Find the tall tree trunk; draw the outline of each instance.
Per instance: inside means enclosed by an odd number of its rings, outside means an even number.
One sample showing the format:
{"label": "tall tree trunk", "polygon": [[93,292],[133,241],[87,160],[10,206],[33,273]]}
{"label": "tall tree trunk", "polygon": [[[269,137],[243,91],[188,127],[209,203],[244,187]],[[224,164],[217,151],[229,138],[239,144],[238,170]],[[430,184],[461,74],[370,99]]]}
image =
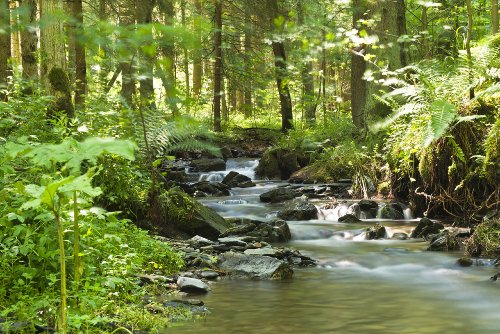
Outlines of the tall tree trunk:
{"label": "tall tree trunk", "polygon": [[74,112],[71,97],[70,85],[67,73],[67,63],[64,39],[63,23],[60,17],[64,10],[63,4],[62,0],[41,0],[40,4],[42,27],[40,40],[41,48],[43,53],[42,60],[41,72],[45,87],[48,94],[55,97],[53,105],[50,109],[48,116],[51,117],[53,112],[65,112],[68,118],[72,118]]}
{"label": "tall tree trunk", "polygon": [[492,0],[492,33],[494,34],[498,33],[499,29],[499,16],[498,12],[499,12],[498,0]]}
{"label": "tall tree trunk", "polygon": [[[183,68],[184,72],[185,80],[186,99],[189,100],[191,92],[190,83],[189,59],[189,53],[188,49],[185,45],[181,48],[183,48]],[[186,23],[186,0],[181,0],[181,23],[184,28],[186,28],[187,24]],[[189,113],[189,102],[188,104],[187,102],[186,107]]]}
{"label": "tall tree trunk", "polygon": [[[11,30],[11,54],[12,58],[16,63],[20,63],[22,60],[20,33],[18,29],[14,29],[16,30]],[[11,22],[11,27],[15,27],[19,26],[19,20],[18,1],[10,1],[10,6],[11,12],[10,16]]]}
{"label": "tall tree trunk", "polygon": [[[405,0],[397,0],[396,6],[397,10],[397,37],[407,35],[406,18],[406,7]],[[400,51],[400,59],[402,67],[409,65],[409,56],[407,48],[408,48],[406,43],[400,43],[399,47]],[[397,44],[399,42],[396,40]]]}
{"label": "tall tree trunk", "polygon": [[[429,42],[428,38],[429,34],[428,27],[428,8],[425,4],[422,4],[422,11],[420,20],[421,22],[421,34],[423,35],[422,40],[422,58],[425,59],[428,57],[429,49]],[[425,30],[425,34],[423,33]]]}
{"label": "tall tree trunk", "polygon": [[0,101],[7,100],[7,94],[3,92],[7,88],[8,80],[8,76],[10,76],[9,59],[11,55],[11,44],[10,21],[10,15],[9,0],[0,0],[0,27],[4,28],[4,32],[0,32],[0,50],[2,50],[0,53]]}
{"label": "tall tree trunk", "polygon": [[469,83],[471,86],[469,90],[469,96],[472,100],[475,96],[474,87],[472,87],[473,75],[473,63],[470,43],[473,30],[473,10],[471,0],[466,0],[467,13],[468,21],[467,30],[467,34],[465,44],[469,69]]}
{"label": "tall tree trunk", "polygon": [[[141,99],[141,104],[148,107],[153,108],[155,107],[154,97],[153,74],[154,54],[150,52],[149,44],[144,46],[140,51],[141,61],[140,68],[139,91]],[[137,20],[138,24],[152,24],[152,15],[154,4],[154,0],[146,0],[137,4]],[[148,28],[148,36],[147,40],[151,43],[153,42],[152,30]]]}
{"label": "tall tree trunk", "polygon": [[[122,74],[121,95],[128,105],[131,106],[133,102],[133,97],[136,91],[135,70],[134,57],[135,59],[135,51],[131,47],[127,47],[128,43],[126,33],[124,37],[120,36],[124,51],[131,52],[127,56],[121,59]],[[135,22],[135,1],[120,0],[119,5],[119,12],[120,16],[119,23],[122,30],[133,30]]]}
{"label": "tall tree trunk", "polygon": [[[99,57],[104,60],[100,62],[99,75],[99,82],[102,87],[106,87],[106,83],[108,82],[107,78],[108,74],[111,70],[110,62],[107,58],[107,48],[105,43],[101,42],[99,45]],[[107,5],[106,0],[99,0],[98,15],[99,20],[101,25],[104,23],[107,17]],[[101,27],[98,32],[99,36],[102,38],[104,37],[105,33]],[[121,73],[121,67],[119,64],[120,71]]]}
{"label": "tall tree trunk", "polygon": [[85,46],[83,42],[84,27],[83,22],[83,9],[82,0],[73,0],[73,13],[76,24],[74,28],[75,38],[75,105],[80,106],[84,105],[87,88],[87,70],[85,50]]}
{"label": "tall tree trunk", "polygon": [[[301,78],[303,89],[303,95],[302,100],[305,113],[306,124],[307,123],[311,124],[315,122],[316,116],[316,106],[314,92],[314,78],[312,74],[313,64],[311,60],[308,60],[309,57],[306,57],[306,59],[302,65],[301,72]],[[303,0],[297,0],[297,19],[299,27],[304,25],[304,15]]]}
{"label": "tall tree trunk", "polygon": [[[174,117],[179,115],[179,109],[177,105],[178,100],[176,84],[176,74],[175,76],[176,68],[176,56],[174,39],[167,35],[162,37],[163,43],[161,49],[163,54],[167,60],[164,64],[158,64],[161,68],[160,71],[164,77],[162,80],[166,95],[166,101],[172,111]],[[165,25],[173,25],[175,16],[173,0],[160,0],[160,9],[164,16]]]}
{"label": "tall tree trunk", "polygon": [[21,31],[22,65],[23,70],[22,73],[22,78],[29,80],[34,80],[38,77],[36,54],[38,41],[38,37],[35,29],[36,25],[37,5],[35,0],[22,0],[20,3],[24,13],[23,20],[23,25],[26,27]]}
{"label": "tall tree trunk", "polygon": [[[365,103],[366,105],[367,92],[366,81],[362,79],[366,69],[366,63],[363,57],[366,52],[366,45],[360,45],[355,47],[351,56],[351,114],[353,123],[358,129],[363,130],[366,128]],[[353,0],[353,28],[360,28],[359,21],[365,18],[365,13],[367,10],[365,0]]]}
{"label": "tall tree trunk", "polygon": [[202,87],[203,68],[202,65],[202,40],[201,29],[202,11],[203,7],[202,4],[202,0],[194,0],[194,2],[196,13],[194,19],[194,24],[195,36],[197,43],[196,49],[193,52],[193,95],[197,97],[200,95]]}
{"label": "tall tree trunk", "polygon": [[214,46],[215,52],[214,77],[213,103],[214,121],[214,131],[219,132],[221,131],[221,105],[222,83],[222,0],[214,0],[215,10],[214,20],[215,20]]}
{"label": "tall tree trunk", "polygon": [[244,113],[244,117],[247,118],[251,117],[253,112],[252,101],[252,77],[251,73],[252,69],[251,44],[251,35],[250,26],[251,22],[250,17],[250,12],[248,6],[246,6],[245,11],[245,20],[244,43],[244,62],[245,72],[249,78],[244,87],[244,103],[243,107]]}
{"label": "tall tree trunk", "polygon": [[[282,120],[282,126],[281,128],[282,132],[286,132],[291,129],[293,129],[293,115],[291,98],[288,83],[289,79],[286,61],[286,54],[284,44],[282,41],[272,41],[272,49],[274,57],[275,74],[280,103],[280,109]],[[267,4],[271,14],[270,19],[270,27],[273,32],[282,32],[284,26],[276,27],[275,20],[280,14],[278,0],[267,0]],[[280,31],[276,31],[278,27]]]}

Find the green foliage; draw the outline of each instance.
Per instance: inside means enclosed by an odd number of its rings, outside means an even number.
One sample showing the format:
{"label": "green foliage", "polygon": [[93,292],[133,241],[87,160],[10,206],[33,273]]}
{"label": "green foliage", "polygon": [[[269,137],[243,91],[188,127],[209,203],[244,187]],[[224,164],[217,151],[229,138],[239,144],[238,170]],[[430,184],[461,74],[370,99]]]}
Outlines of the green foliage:
{"label": "green foliage", "polygon": [[500,178],[500,168],[499,170],[500,162],[500,119],[499,117],[491,128],[484,142],[485,156],[483,163],[483,171],[486,177],[490,182],[497,183]]}

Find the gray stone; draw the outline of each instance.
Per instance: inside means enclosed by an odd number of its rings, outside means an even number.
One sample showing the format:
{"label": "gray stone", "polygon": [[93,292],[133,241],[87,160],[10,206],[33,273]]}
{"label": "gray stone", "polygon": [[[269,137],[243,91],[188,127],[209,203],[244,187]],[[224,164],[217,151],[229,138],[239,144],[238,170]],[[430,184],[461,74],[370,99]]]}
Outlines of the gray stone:
{"label": "gray stone", "polygon": [[366,239],[368,240],[381,239],[385,238],[386,234],[386,230],[385,227],[377,223],[372,227],[368,228],[366,234]]}
{"label": "gray stone", "polygon": [[385,205],[381,210],[381,217],[382,219],[386,219],[397,220],[404,219],[404,215],[403,212],[395,208],[394,206],[390,205]]}
{"label": "gray stone", "polygon": [[200,246],[206,246],[214,244],[214,242],[210,240],[205,238],[198,235],[197,235],[188,240],[188,241],[190,244],[194,244]]}
{"label": "gray stone", "polygon": [[358,218],[359,218],[361,213],[361,209],[359,205],[360,204],[355,203],[351,205],[350,205],[346,211],[346,214],[350,214]]}
{"label": "gray stone", "polygon": [[223,237],[218,239],[219,242],[228,246],[240,246],[245,247],[247,243],[240,238],[236,237]]}
{"label": "gray stone", "polygon": [[179,287],[180,291],[187,292],[196,292],[205,293],[209,291],[209,286],[205,283],[199,279],[182,276],[180,276],[177,281],[177,286]]}
{"label": "gray stone", "polygon": [[298,199],[289,202],[285,205],[284,209],[278,212],[278,218],[286,220],[303,220],[318,219],[318,210],[314,205],[303,199]]}
{"label": "gray stone", "polygon": [[222,183],[227,185],[230,187],[234,187],[238,186],[238,184],[250,181],[251,183],[251,179],[245,175],[238,173],[234,171],[232,171],[226,175],[222,181]]}
{"label": "gray stone", "polygon": [[230,277],[237,278],[242,278],[259,280],[276,279],[287,279],[292,277],[293,271],[291,267],[288,263],[268,256],[256,255],[239,254],[231,252],[227,252],[219,256],[219,265],[220,269],[226,272]]}
{"label": "gray stone", "polygon": [[259,197],[262,202],[278,203],[286,201],[294,198],[300,196],[299,192],[293,189],[285,188],[278,188],[271,190],[260,195]]}
{"label": "gray stone", "polygon": [[194,167],[200,172],[222,171],[226,169],[226,164],[224,160],[222,159],[216,158],[218,159],[201,159],[193,160],[190,164]]}
{"label": "gray stone", "polygon": [[351,214],[347,214],[339,218],[338,221],[343,223],[350,224],[361,222],[361,220],[355,216]]}
{"label": "gray stone", "polygon": [[211,280],[216,279],[220,276],[217,272],[209,270],[204,270],[199,274],[201,278],[207,279]]}
{"label": "gray stone", "polygon": [[173,283],[173,280],[170,279],[164,276],[151,274],[139,274],[135,276],[140,279],[142,283],[147,284],[167,283]]}
{"label": "gray stone", "polygon": [[445,227],[444,226],[443,224],[434,222],[429,219],[424,217],[420,220],[418,224],[412,232],[410,236],[412,238],[426,238],[430,235],[432,234],[436,234]]}
{"label": "gray stone", "polygon": [[248,249],[244,251],[244,254],[249,255],[255,255],[270,256],[272,257],[277,255],[278,253],[278,251],[270,247],[264,247],[262,248],[252,249]]}
{"label": "gray stone", "polygon": [[460,243],[458,239],[455,235],[449,233],[449,232],[445,230],[440,233],[432,237],[430,241],[430,245],[428,246],[427,250],[434,251],[451,251],[460,249]]}
{"label": "gray stone", "polygon": [[358,201],[358,204],[360,207],[362,211],[369,211],[369,210],[374,208],[377,209],[378,207],[378,203],[372,200],[365,199]]}
{"label": "gray stone", "polygon": [[391,239],[396,240],[406,240],[408,239],[408,235],[405,233],[401,232],[397,232],[392,235]]}
{"label": "gray stone", "polygon": [[238,187],[243,188],[247,188],[254,187],[257,185],[254,182],[250,181],[243,181],[245,182],[241,182],[236,185]]}

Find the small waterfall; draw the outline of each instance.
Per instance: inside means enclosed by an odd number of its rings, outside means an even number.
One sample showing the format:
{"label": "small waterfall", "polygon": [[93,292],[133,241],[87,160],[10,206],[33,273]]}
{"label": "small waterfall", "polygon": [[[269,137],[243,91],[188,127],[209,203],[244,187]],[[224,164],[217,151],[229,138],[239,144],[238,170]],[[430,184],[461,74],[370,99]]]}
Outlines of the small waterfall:
{"label": "small waterfall", "polygon": [[404,219],[406,220],[410,220],[414,219],[413,213],[411,209],[407,206],[401,203],[402,208],[403,206],[403,211]]}
{"label": "small waterfall", "polygon": [[348,203],[338,203],[340,204],[336,204],[333,208],[323,209],[325,208],[318,208],[319,213],[318,218],[319,216],[319,219],[327,220],[338,221],[339,218],[347,214],[349,209],[350,204]]}
{"label": "small waterfall", "polygon": [[385,203],[384,203],[380,203],[377,210],[376,219],[382,219],[383,208],[384,209],[386,205]]}
{"label": "small waterfall", "polygon": [[240,199],[230,199],[228,200],[220,201],[217,203],[224,205],[238,205],[247,204],[248,202],[244,200]]}
{"label": "small waterfall", "polygon": [[255,170],[257,166],[259,163],[259,159],[254,159],[250,160],[246,159],[229,159],[226,163],[226,167],[227,171],[234,171],[244,175],[248,177],[253,180],[254,178],[255,180]]}
{"label": "small waterfall", "polygon": [[222,173],[205,173],[200,175],[199,180],[200,181],[216,182],[220,182],[222,181],[224,177]]}

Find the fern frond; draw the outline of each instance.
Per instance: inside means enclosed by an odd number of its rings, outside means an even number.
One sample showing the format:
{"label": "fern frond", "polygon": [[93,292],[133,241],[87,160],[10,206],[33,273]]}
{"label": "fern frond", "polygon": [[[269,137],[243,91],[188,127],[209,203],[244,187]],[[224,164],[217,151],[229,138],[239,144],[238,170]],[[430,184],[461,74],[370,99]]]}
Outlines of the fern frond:
{"label": "fern frond", "polygon": [[431,103],[431,118],[428,124],[426,135],[424,137],[424,141],[423,146],[426,147],[436,140],[442,137],[446,132],[452,123],[458,116],[455,106],[443,100],[439,100]]}

